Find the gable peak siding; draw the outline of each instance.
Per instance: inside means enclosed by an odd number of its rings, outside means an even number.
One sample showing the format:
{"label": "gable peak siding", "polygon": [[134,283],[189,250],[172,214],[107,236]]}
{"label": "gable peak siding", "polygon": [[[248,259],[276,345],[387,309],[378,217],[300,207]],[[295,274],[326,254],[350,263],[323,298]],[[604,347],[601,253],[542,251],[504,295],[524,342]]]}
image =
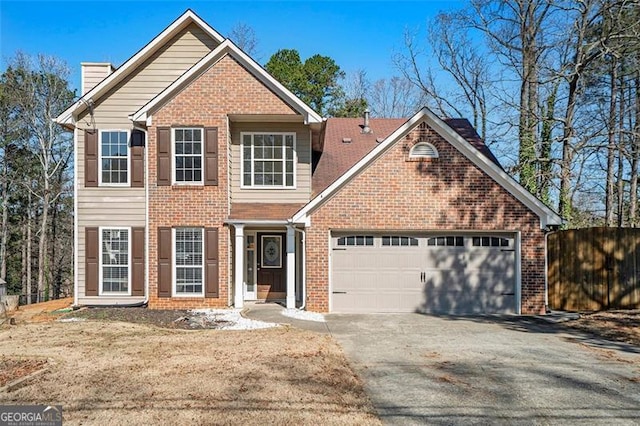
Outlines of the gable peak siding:
{"label": "gable peak siding", "polygon": [[[355,176],[330,198],[311,213],[311,226],[306,232],[307,250],[307,293],[310,298],[307,305],[311,311],[328,311],[329,250],[327,234],[342,229],[427,231],[466,230],[521,232],[522,286],[522,313],[544,313],[544,232],[540,229],[538,216],[497,183],[433,130],[416,128]],[[408,161],[409,150],[418,141],[426,141],[434,145],[439,153],[439,158],[420,161]]]}
{"label": "gable peak siding", "polygon": [[[168,86],[198,61],[216,47],[217,43],[207,35],[194,23],[186,27],[159,49],[104,95],[94,101],[94,117],[98,128],[108,126],[132,126],[128,116],[136,111]],[[87,111],[80,114],[79,121],[87,120]]]}

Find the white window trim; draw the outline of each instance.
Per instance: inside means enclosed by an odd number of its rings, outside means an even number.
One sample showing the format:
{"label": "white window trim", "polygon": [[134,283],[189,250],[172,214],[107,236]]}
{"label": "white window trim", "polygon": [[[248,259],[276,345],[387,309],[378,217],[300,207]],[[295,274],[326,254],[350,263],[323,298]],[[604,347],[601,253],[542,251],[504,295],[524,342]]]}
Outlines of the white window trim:
{"label": "white window trim", "polygon": [[[99,238],[99,296],[131,296],[132,253],[131,251],[132,245],[132,236],[131,227],[104,226],[98,228]],[[104,292],[103,289],[103,230],[126,230],[128,233],[128,262],[127,266],[128,278],[127,292]]]}
{"label": "white window trim", "polygon": [[[199,186],[204,186],[205,168],[205,160],[204,155],[206,147],[204,138],[205,136],[204,128],[200,127],[171,127],[171,161],[172,185]],[[201,161],[201,177],[200,181],[192,181],[188,182],[180,181],[176,181],[176,171],[175,160],[176,156],[175,149],[175,130],[198,130],[201,134],[201,151],[200,155]]]}
{"label": "white window trim", "polygon": [[[411,147],[409,154],[409,158],[412,159],[420,159],[425,158],[423,159],[432,158],[439,158],[439,154],[437,148],[432,144],[428,142],[422,141],[420,141]],[[414,153],[415,149],[420,146],[427,146],[432,149],[433,153],[433,155],[426,155],[416,154]]]}
{"label": "white window trim", "polygon": [[[205,248],[205,239],[204,228],[199,227],[181,226],[176,228],[172,228],[172,297],[183,298],[193,298],[204,297],[205,293],[206,278],[205,275],[205,261],[206,257]],[[200,265],[202,270],[202,291],[199,293],[179,293],[176,291],[177,283],[177,267],[176,256],[177,252],[176,247],[176,229],[198,229],[201,231],[202,239],[202,264]],[[195,267],[195,265],[191,265],[190,267]]]}
{"label": "white window trim", "polygon": [[[263,132],[241,132],[240,137],[240,189],[254,189],[265,190],[274,189],[293,190],[297,189],[297,167],[298,163],[297,150],[297,138],[296,132],[272,132],[267,131]],[[283,135],[283,170],[286,170],[286,164],[284,148],[286,146],[284,143],[285,137],[289,135],[293,137],[293,182],[292,186],[286,186],[286,174],[284,179],[285,185],[257,185],[253,184],[249,185],[245,185],[244,180],[244,135],[252,136],[252,143],[255,135]],[[252,154],[252,165],[254,160],[254,146],[253,142],[251,146]],[[252,170],[252,182],[254,179],[254,175]]]}
{"label": "white window trim", "polygon": [[[102,187],[129,187],[131,180],[131,145],[130,147],[131,129],[99,129],[98,132],[98,185]],[[103,160],[102,151],[102,136],[103,132],[127,132],[127,183],[103,183],[102,178],[102,158]]]}

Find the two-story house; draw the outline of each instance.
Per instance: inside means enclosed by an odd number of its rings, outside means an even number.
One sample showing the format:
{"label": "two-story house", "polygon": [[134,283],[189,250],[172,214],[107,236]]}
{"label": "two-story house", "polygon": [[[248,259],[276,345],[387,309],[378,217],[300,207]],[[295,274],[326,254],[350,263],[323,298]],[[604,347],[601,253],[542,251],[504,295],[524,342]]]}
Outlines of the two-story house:
{"label": "two-story house", "polygon": [[561,219],[507,175],[466,120],[443,120],[424,108],[408,119],[323,119],[264,70],[259,64],[189,10],[117,69],[102,63],[82,63],[82,97],[55,120],[75,134],[75,305],[147,305],[151,308],[241,307],[248,300],[281,300],[288,306],[324,312],[544,312],[545,300],[545,228],[560,224]]}

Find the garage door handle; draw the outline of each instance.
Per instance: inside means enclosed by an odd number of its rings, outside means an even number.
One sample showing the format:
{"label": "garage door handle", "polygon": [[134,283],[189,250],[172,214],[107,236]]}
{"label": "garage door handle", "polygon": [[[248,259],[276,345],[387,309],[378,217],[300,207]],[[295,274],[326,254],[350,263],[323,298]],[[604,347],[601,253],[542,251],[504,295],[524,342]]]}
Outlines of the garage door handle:
{"label": "garage door handle", "polygon": [[515,249],[501,249],[502,252],[515,252]]}
{"label": "garage door handle", "polygon": [[331,293],[336,294],[347,294],[347,292],[345,291],[334,291]]}
{"label": "garage door handle", "polygon": [[501,295],[515,296],[514,295],[516,294],[513,292],[502,292]]}
{"label": "garage door handle", "polygon": [[344,248],[333,248],[334,251],[345,251],[348,249]]}

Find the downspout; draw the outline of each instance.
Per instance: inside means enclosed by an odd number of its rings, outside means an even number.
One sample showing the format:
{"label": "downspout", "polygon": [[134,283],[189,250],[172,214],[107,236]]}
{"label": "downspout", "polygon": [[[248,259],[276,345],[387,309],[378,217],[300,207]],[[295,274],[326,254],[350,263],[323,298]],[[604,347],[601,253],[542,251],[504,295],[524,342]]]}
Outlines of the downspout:
{"label": "downspout", "polygon": [[294,227],[294,230],[301,233],[302,252],[301,254],[302,260],[301,258],[302,264],[302,295],[302,304],[298,310],[305,310],[306,306],[306,240],[305,242],[306,232],[302,229]]}

